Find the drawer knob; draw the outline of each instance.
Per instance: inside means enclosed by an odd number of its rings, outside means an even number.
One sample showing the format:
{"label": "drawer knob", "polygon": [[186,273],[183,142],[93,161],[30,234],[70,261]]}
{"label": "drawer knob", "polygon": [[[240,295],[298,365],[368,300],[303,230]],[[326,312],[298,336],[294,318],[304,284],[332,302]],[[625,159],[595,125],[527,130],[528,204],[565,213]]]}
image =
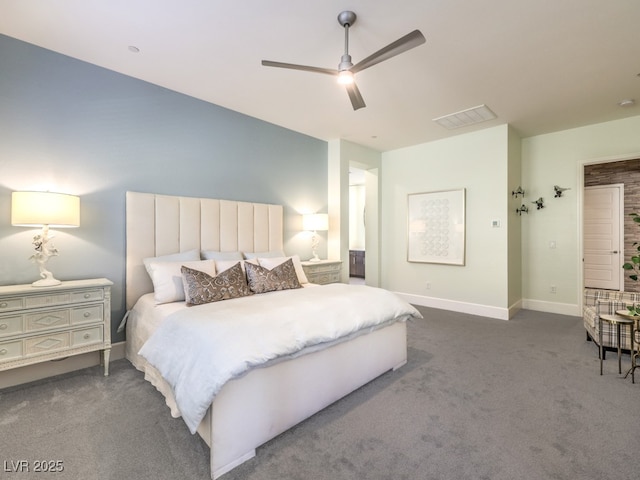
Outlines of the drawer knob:
{"label": "drawer knob", "polygon": [[5,323],[1,324],[0,325],[0,330],[6,330],[8,327],[9,326]]}
{"label": "drawer knob", "polygon": [[89,313],[91,312],[85,312],[84,315],[85,318],[89,318],[91,314]]}
{"label": "drawer knob", "polygon": [[7,302],[3,302],[1,303],[0,304],[0,308],[5,308],[9,305],[8,304]]}
{"label": "drawer knob", "polygon": [[83,337],[86,341],[86,339],[90,339],[91,335],[89,333],[85,333]]}
{"label": "drawer knob", "polygon": [[8,350],[6,349],[0,349],[0,355],[4,355],[8,353]]}
{"label": "drawer knob", "polygon": [[88,299],[88,297],[89,299],[91,295],[89,293],[85,293],[84,296],[84,298]]}

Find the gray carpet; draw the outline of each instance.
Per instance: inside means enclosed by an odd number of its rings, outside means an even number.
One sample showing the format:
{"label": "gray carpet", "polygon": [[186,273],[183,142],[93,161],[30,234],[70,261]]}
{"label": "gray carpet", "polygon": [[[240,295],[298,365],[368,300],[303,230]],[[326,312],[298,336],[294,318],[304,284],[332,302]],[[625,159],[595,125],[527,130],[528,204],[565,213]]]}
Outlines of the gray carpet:
{"label": "gray carpet", "polygon": [[[608,354],[603,377],[599,375],[597,348],[586,340],[580,318],[524,311],[508,322],[420,307],[426,319],[409,324],[409,363],[397,372],[389,372],[258,449],[257,456],[224,476],[220,480],[314,480],[489,479],[493,480],[594,479],[634,480],[640,478],[640,455],[637,450],[640,434],[640,371],[637,385],[618,376],[615,354]],[[208,479],[208,447],[196,436],[191,436],[180,419],[172,419],[160,396],[125,359],[113,363],[111,377],[104,378],[97,367],[20,387],[0,390],[0,478],[115,479]],[[64,472],[47,474],[8,472],[21,459],[32,467],[37,460],[62,460]],[[626,354],[623,367],[630,362]]]}

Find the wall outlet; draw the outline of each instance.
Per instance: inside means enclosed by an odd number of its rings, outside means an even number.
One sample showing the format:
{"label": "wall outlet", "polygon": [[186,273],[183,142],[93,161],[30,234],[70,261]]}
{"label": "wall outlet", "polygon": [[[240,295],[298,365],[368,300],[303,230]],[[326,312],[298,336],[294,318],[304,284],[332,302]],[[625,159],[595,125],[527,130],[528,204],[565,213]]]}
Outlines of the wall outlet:
{"label": "wall outlet", "polygon": [[557,290],[555,285],[551,285],[550,288],[550,293],[555,294],[557,293]]}
{"label": "wall outlet", "polygon": [[426,284],[426,289],[429,290],[431,289],[431,284],[432,283],[428,282]]}

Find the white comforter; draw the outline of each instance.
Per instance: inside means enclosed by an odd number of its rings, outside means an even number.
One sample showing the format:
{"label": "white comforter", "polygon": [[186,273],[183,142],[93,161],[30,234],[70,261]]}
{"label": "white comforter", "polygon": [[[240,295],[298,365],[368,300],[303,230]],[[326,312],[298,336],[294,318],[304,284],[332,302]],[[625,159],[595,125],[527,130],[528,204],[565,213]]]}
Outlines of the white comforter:
{"label": "white comforter", "polygon": [[333,284],[315,288],[304,288],[256,295],[182,309],[170,315],[143,346],[139,353],[157,369],[172,387],[179,411],[193,434],[215,396],[226,382],[245,373],[252,367],[263,365],[284,356],[291,356],[308,347],[333,343],[342,338],[365,332],[397,320],[403,321],[410,317],[422,317],[416,309],[389,291],[366,286]]}

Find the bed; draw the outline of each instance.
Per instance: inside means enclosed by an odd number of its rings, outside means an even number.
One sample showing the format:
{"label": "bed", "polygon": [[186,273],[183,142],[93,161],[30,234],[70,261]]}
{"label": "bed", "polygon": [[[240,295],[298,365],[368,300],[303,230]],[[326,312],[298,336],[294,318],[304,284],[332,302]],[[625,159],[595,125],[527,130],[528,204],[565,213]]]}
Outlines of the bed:
{"label": "bed", "polygon": [[[224,382],[212,398],[201,418],[197,417],[190,428],[201,436],[210,448],[211,477],[215,479],[254,456],[257,447],[389,370],[396,370],[407,361],[406,320],[420,315],[414,308],[398,299],[402,304],[391,319],[317,346],[303,348],[294,354],[275,359],[257,368],[250,368]],[[145,259],[179,255],[183,252],[240,252],[256,257],[283,250],[283,206],[202,198],[171,196],[132,192],[126,192],[126,301],[128,310],[126,356],[164,396],[172,415],[187,418],[179,406],[180,388],[163,370],[161,364],[152,363],[139,352],[152,344],[163,328],[188,310],[184,301],[157,303],[154,299],[158,293],[145,266]],[[294,296],[314,296],[332,294],[347,298],[346,285],[318,286],[304,284],[294,291],[272,292],[195,307],[190,311],[225,308],[256,301],[275,305],[294,302]],[[371,295],[372,287],[359,286],[361,294]],[[308,298],[301,303],[313,303]],[[174,327],[183,323],[173,321]]]}

